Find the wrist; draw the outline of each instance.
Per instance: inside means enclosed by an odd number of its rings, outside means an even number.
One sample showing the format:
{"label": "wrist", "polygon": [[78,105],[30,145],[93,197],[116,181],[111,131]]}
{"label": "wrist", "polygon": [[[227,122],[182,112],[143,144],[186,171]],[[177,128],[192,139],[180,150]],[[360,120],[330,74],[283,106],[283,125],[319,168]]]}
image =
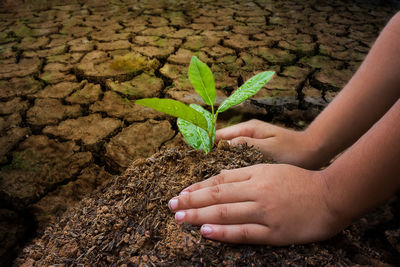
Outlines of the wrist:
{"label": "wrist", "polygon": [[316,170],[319,169],[328,163],[331,158],[325,145],[322,137],[317,136],[312,132],[307,129],[307,130],[296,132],[296,136],[297,142],[301,144],[302,150],[301,162],[300,163],[304,168]]}
{"label": "wrist", "polygon": [[327,169],[316,171],[314,171],[314,175],[320,182],[321,192],[322,198],[321,200],[326,210],[326,220],[325,220],[328,225],[330,231],[336,233],[338,232],[350,224],[354,218],[354,214],[348,209],[352,207],[351,203],[346,204],[342,195],[343,192],[340,192],[340,188],[338,188],[333,181],[332,173]]}
{"label": "wrist", "polygon": [[351,223],[358,215],[358,213],[354,211],[354,203],[351,203],[351,196],[347,195],[352,193],[348,190],[346,190],[340,182],[338,178],[339,176],[343,178],[344,174],[343,173],[339,173],[331,166],[319,171],[318,172],[320,177],[323,182],[324,186],[324,198],[325,204],[332,218],[337,221],[342,222],[343,226],[344,227]]}

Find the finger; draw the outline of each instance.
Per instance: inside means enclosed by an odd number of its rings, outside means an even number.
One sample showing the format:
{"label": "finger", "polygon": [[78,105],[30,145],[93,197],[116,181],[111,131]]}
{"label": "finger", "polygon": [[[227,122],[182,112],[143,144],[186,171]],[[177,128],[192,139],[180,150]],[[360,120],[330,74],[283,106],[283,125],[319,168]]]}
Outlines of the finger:
{"label": "finger", "polygon": [[257,120],[251,120],[246,122],[245,122],[225,128],[216,131],[216,141],[223,139],[228,140],[241,136],[259,139],[273,137],[275,136],[277,131],[280,127],[264,122]]}
{"label": "finger", "polygon": [[266,226],[258,224],[240,224],[230,225],[208,224],[204,224],[200,230],[201,234],[205,237],[211,239],[224,242],[231,243],[264,244],[269,244],[269,238],[271,230]]}
{"label": "finger", "polygon": [[252,172],[252,166],[248,167],[247,167],[229,170],[222,170],[219,174],[209,178],[201,182],[196,183],[182,190],[181,194],[185,192],[191,192],[204,188],[218,185],[227,183],[231,183],[245,181],[250,179]]}
{"label": "finger", "polygon": [[244,202],[225,204],[215,205],[197,209],[180,210],[175,214],[175,218],[176,222],[180,224],[185,222],[194,225],[201,225],[205,223],[218,224],[231,224],[254,223],[262,223],[264,219],[265,215],[263,209],[259,209],[259,205],[255,202],[251,201],[246,201],[248,202]]}
{"label": "finger", "polygon": [[231,126],[221,129],[216,131],[216,138],[215,136],[216,141],[223,139],[226,140],[230,140],[236,137],[240,136],[244,136],[253,137],[253,135],[256,130],[258,125],[259,125],[259,121],[255,120],[251,120],[249,121],[248,121]]}
{"label": "finger", "polygon": [[230,183],[213,186],[200,189],[190,193],[182,194],[177,197],[170,200],[168,206],[173,211],[188,209],[199,208],[213,205],[246,201],[251,201],[254,194],[252,194],[253,188],[248,185],[247,181],[243,181],[245,182]]}

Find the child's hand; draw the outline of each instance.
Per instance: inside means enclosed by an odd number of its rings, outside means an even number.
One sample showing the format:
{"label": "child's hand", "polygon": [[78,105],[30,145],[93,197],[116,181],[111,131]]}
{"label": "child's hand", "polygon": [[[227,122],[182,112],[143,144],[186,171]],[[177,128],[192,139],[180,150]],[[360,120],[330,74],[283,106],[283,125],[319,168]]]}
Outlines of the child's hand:
{"label": "child's hand", "polygon": [[319,172],[305,170],[291,165],[275,164],[261,164],[254,166],[233,170],[224,171],[220,174],[202,182],[194,184],[186,189],[177,197],[170,200],[169,205],[170,209],[175,212],[175,218],[178,223],[189,223],[195,225],[202,225],[201,232],[205,237],[216,240],[233,243],[242,243],[284,245],[309,242],[328,238],[338,232],[344,225],[336,224],[337,220],[333,216],[326,200],[327,190],[324,179]]}
{"label": "child's hand", "polygon": [[251,120],[246,122],[218,130],[216,133],[216,140],[220,140],[222,139],[230,141],[230,145],[237,145],[242,143],[246,143],[257,148],[264,154],[264,158],[271,158],[280,163],[286,163],[309,169],[317,169],[323,166],[330,159],[325,159],[322,154],[318,152],[318,148],[316,140],[311,140],[312,138],[305,132],[300,132],[286,129],[264,122],[257,120]]}

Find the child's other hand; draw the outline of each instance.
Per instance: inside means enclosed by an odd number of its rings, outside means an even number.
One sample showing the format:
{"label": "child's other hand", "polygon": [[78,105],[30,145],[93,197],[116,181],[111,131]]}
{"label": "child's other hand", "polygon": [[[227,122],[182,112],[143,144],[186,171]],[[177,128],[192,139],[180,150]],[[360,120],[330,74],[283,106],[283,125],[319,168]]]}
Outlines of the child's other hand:
{"label": "child's other hand", "polygon": [[316,140],[314,140],[305,132],[290,130],[257,120],[251,120],[242,123],[218,130],[216,133],[216,140],[220,140],[222,139],[230,141],[230,144],[234,146],[239,144],[246,143],[251,146],[253,146],[262,152],[265,159],[271,158],[280,163],[286,163],[309,169],[317,169],[323,166],[329,159],[325,159],[318,150]]}
{"label": "child's other hand", "polygon": [[175,212],[175,218],[178,223],[189,223],[195,225],[202,225],[201,232],[206,238],[232,243],[242,243],[284,245],[309,242],[328,238],[337,233],[343,226],[329,208],[327,189],[324,179],[318,171],[310,171],[289,165],[279,164],[261,164],[253,166],[234,170],[223,171],[218,175],[186,188],[179,196],[170,200],[169,205],[170,209]]}

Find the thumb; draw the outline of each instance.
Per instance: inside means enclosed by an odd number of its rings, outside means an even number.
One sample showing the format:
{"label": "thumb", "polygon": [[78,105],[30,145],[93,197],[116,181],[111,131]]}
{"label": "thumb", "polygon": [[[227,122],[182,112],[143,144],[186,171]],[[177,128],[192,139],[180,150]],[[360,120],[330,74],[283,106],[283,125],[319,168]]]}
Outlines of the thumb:
{"label": "thumb", "polygon": [[216,131],[216,141],[222,139],[229,140],[240,136],[253,137],[253,136],[257,129],[261,128],[261,126],[263,123],[257,120],[252,120],[244,122],[235,125],[220,129]]}

